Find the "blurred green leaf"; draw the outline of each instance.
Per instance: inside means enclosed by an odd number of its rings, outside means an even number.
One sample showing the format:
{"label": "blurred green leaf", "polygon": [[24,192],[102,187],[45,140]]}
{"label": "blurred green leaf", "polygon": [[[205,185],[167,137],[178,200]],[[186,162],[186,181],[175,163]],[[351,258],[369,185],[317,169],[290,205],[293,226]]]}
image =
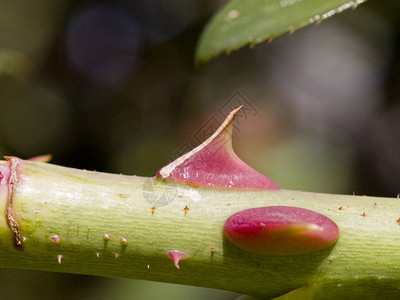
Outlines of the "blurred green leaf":
{"label": "blurred green leaf", "polygon": [[0,48],[3,48],[15,51],[21,55],[25,55],[36,64],[45,59],[49,48],[56,39],[57,32],[62,24],[69,5],[70,0],[63,0],[55,1],[49,0],[27,1],[22,0],[8,1],[0,0]]}
{"label": "blurred green leaf", "polygon": [[344,10],[350,8],[354,8],[359,4],[367,0],[355,0],[351,1],[347,0],[252,0],[248,1],[240,0],[231,0],[219,11],[207,25],[202,34],[198,46],[196,56],[196,62],[201,63],[219,55],[223,52],[229,53],[242,47],[248,44],[252,47],[257,44],[267,40],[272,39],[287,32],[291,32],[297,29],[316,22],[319,22]]}
{"label": "blurred green leaf", "polygon": [[18,78],[22,78],[26,77],[31,72],[33,65],[32,61],[25,55],[23,53],[0,47],[0,75],[4,74],[8,74],[14,76]]}

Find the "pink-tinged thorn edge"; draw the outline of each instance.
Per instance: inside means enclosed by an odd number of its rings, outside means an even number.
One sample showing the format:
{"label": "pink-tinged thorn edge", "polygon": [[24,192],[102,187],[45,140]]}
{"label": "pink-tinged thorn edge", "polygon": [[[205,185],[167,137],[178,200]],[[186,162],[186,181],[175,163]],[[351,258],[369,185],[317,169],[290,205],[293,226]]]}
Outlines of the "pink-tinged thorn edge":
{"label": "pink-tinged thorn edge", "polygon": [[269,178],[258,172],[237,157],[232,148],[232,141],[233,121],[236,114],[240,111],[241,106],[231,112],[214,134],[200,145],[159,170],[156,176],[163,181],[167,179],[179,183],[196,186],[208,187],[262,190],[280,190],[279,186]]}
{"label": "pink-tinged thorn edge", "polygon": [[61,264],[62,258],[64,256],[60,255],[57,255],[57,258],[58,264]]}
{"label": "pink-tinged thorn edge", "polygon": [[227,238],[234,244],[240,248],[254,253],[268,255],[288,255],[303,254],[324,249],[334,244],[337,240],[339,236],[339,228],[332,220],[325,216],[316,212],[302,208],[285,206],[271,206],[267,207],[252,208],[240,211],[230,216],[226,221],[224,227],[224,232]]}
{"label": "pink-tinged thorn edge", "polygon": [[179,261],[183,260],[187,258],[187,255],[184,253],[177,250],[172,250],[168,252],[168,256],[173,260],[174,264],[177,269],[180,269],[179,262]]}
{"label": "pink-tinged thorn edge", "polygon": [[7,188],[9,182],[11,170],[10,167],[11,163],[9,162],[4,163],[0,164],[0,187],[4,187],[3,186]]}
{"label": "pink-tinged thorn edge", "polygon": [[19,251],[23,251],[24,249],[23,242],[19,226],[19,219],[14,209],[14,204],[13,206],[14,198],[14,194],[16,187],[20,184],[19,171],[19,166],[22,160],[16,157],[10,156],[3,156],[9,162],[8,167],[8,177],[6,181],[2,180],[2,185],[6,184],[6,189],[4,186],[0,186],[0,191],[1,195],[6,190],[7,199],[5,212],[7,224],[13,233],[14,237],[14,248]]}
{"label": "pink-tinged thorn edge", "polygon": [[34,161],[47,163],[51,161],[52,157],[52,155],[50,154],[45,154],[47,155],[42,155],[30,158],[30,159],[27,160],[29,161]]}

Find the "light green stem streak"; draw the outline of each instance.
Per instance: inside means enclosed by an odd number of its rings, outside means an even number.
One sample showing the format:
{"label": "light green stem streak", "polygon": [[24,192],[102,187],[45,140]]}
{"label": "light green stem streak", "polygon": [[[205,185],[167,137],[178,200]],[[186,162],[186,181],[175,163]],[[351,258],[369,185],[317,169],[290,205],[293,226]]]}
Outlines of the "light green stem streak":
{"label": "light green stem streak", "polygon": [[[370,284],[387,287],[382,292],[391,295],[398,293],[400,284],[400,227],[396,220],[400,218],[399,199],[320,194],[286,190],[276,191],[243,192],[231,190],[224,191],[182,186],[171,186],[176,193],[174,200],[168,205],[157,208],[152,215],[152,205],[148,203],[143,195],[143,185],[148,178],[133,176],[115,175],[71,169],[38,162],[20,161],[18,182],[13,195],[13,208],[18,218],[21,234],[25,238],[23,251],[16,251],[13,246],[13,236],[3,212],[0,219],[0,267],[7,267],[152,280],[225,289],[257,296],[278,296],[304,286],[317,286],[328,283],[332,292],[342,286],[366,286]],[[245,208],[279,205],[303,207],[323,214],[337,223],[341,231],[339,240],[333,248],[305,255],[279,256],[256,255],[239,249],[226,240],[223,235],[223,226],[226,219],[234,213]],[[178,250],[187,254],[188,258],[180,263],[180,269],[176,269],[167,254],[171,250]],[[1,208],[5,211],[7,196],[3,188],[0,192]],[[160,183],[154,187],[155,194],[168,187],[168,183]],[[57,235],[61,238],[58,244],[51,241],[51,235]],[[129,244],[126,248],[121,245],[120,238],[126,238]],[[58,264],[56,255],[62,255],[62,263]],[[111,239],[107,242],[102,238],[107,233]],[[186,205],[189,209],[186,215],[184,209]]]}

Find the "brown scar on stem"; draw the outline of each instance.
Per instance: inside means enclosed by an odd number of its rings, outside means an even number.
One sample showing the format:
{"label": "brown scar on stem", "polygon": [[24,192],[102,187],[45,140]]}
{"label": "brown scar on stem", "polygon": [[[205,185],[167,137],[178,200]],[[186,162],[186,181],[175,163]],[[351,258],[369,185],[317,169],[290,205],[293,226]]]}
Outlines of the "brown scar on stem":
{"label": "brown scar on stem", "polygon": [[22,243],[23,241],[20,230],[16,215],[13,206],[13,197],[16,188],[18,184],[18,179],[17,168],[21,161],[19,158],[10,156],[4,156],[5,159],[10,162],[10,173],[7,204],[6,207],[6,217],[7,223],[14,235],[14,248],[19,251],[23,251],[24,247]]}

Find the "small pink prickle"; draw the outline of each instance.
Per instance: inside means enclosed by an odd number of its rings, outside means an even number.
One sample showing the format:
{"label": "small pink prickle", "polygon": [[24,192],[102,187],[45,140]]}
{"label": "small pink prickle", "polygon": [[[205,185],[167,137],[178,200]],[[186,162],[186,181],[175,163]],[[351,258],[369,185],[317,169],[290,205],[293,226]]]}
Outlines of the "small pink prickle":
{"label": "small pink prickle", "polygon": [[50,238],[53,243],[58,244],[60,241],[60,236],[56,235],[52,235]]}
{"label": "small pink prickle", "polygon": [[129,245],[129,243],[127,239],[122,237],[120,240],[121,246],[125,246],[125,247]]}
{"label": "small pink prickle", "polygon": [[57,258],[58,264],[61,264],[62,259],[63,255],[57,255]]}
{"label": "small pink prickle", "polygon": [[184,209],[183,208],[185,215],[186,216],[189,210],[188,206],[186,205]]}
{"label": "small pink prickle", "polygon": [[285,206],[272,206],[268,207],[253,208],[240,211],[234,214],[227,219],[224,226],[224,232],[227,238],[234,244],[240,248],[254,253],[268,255],[290,255],[307,253],[324,249],[334,244],[337,240],[339,236],[339,228],[332,220],[325,216],[316,212],[302,208]]}
{"label": "small pink prickle", "polygon": [[168,256],[173,260],[174,264],[177,269],[180,269],[179,262],[179,261],[183,260],[187,258],[187,255],[184,253],[180,251],[176,250],[172,250],[168,252]]}

